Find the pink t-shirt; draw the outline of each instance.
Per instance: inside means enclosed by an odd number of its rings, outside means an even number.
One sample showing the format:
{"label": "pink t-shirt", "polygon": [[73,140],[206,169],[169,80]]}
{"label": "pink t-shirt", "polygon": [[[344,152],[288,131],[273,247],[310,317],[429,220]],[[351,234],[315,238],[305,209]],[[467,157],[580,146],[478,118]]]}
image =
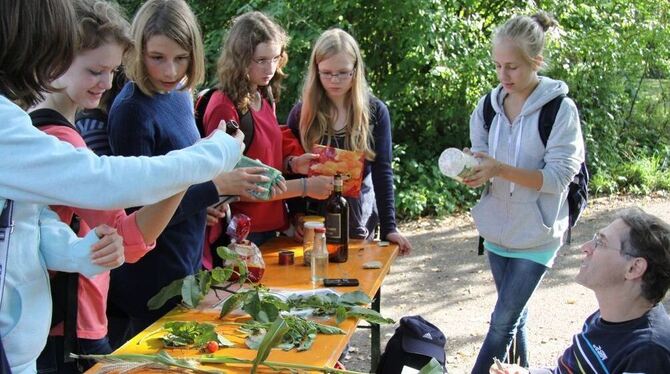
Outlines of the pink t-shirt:
{"label": "pink t-shirt", "polygon": [[[51,209],[57,213],[62,221],[69,224],[74,213],[81,218],[79,236],[84,236],[93,228],[103,224],[116,228],[118,232],[124,239],[124,253],[126,262],[132,263],[137,261],[156,245],[154,243],[146,244],[136,222],[135,213],[127,216],[123,209],[106,211],[85,209],[62,206],[51,206]],[[77,337],[87,339],[101,339],[107,335],[107,326],[106,309],[110,275],[107,271],[91,279],[81,275],[79,276],[78,295]],[[71,144],[77,148],[86,148],[85,142],[76,130],[64,126],[52,125],[39,128],[46,133],[56,137],[60,140]],[[53,328],[49,334],[53,335],[63,335],[63,324],[61,323]]]}

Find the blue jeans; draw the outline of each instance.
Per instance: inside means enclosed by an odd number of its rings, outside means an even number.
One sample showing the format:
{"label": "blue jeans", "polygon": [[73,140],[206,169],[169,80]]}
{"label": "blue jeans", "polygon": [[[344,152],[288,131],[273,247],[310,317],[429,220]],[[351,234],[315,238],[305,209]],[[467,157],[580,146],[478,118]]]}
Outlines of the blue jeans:
{"label": "blue jeans", "polygon": [[487,251],[490,265],[498,294],[498,298],[492,315],[488,332],[479,353],[474,367],[472,371],[473,374],[488,374],[494,357],[504,361],[509,358],[507,353],[516,334],[516,345],[515,350],[521,366],[528,367],[527,338],[526,324],[527,312],[527,303],[547,271],[547,267],[529,260],[503,257]]}

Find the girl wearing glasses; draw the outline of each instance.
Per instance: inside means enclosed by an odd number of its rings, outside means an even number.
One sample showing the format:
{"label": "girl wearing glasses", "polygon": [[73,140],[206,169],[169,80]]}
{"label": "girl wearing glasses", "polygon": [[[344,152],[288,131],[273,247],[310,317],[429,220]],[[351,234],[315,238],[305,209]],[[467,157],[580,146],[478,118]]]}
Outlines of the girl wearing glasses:
{"label": "girl wearing glasses", "polygon": [[[302,153],[296,140],[290,141],[290,132],[284,131],[284,138],[275,114],[274,100],[279,98],[280,84],[284,76],[282,70],[288,59],[286,51],[288,36],[280,26],[261,12],[254,11],[244,14],[235,20],[224,43],[217,65],[218,84],[204,111],[203,122],[206,135],[215,130],[221,120],[235,120],[245,134],[246,156],[289,174],[306,174],[309,161],[316,155],[306,154],[297,157],[287,157]],[[244,213],[252,219],[251,232],[248,239],[258,245],[275,236],[277,231],[288,228],[288,215],[283,199],[298,196],[308,196],[320,199],[328,197],[332,188],[331,177],[312,177],[287,181],[287,191],[275,195],[271,201],[257,202],[242,201],[231,204],[232,213]],[[217,216],[213,217],[211,231],[207,234],[211,245],[223,230]]]}
{"label": "girl wearing glasses", "polygon": [[[360,198],[347,198],[350,208],[350,236],[354,238],[370,238],[379,222],[381,227],[381,238],[398,244],[401,254],[409,253],[412,244],[397,230],[395,219],[395,207],[393,186],[391,128],[389,113],[385,104],[371,94],[364,75],[364,65],[358,44],[352,36],[340,29],[332,29],[323,33],[316,42],[312,52],[302,95],[302,102],[297,104],[289,114],[288,125],[299,137],[304,150],[311,150],[316,143],[344,149],[364,152],[366,157]],[[307,201],[308,210],[320,211],[313,202]]]}
{"label": "girl wearing glasses", "polygon": [[[114,100],[109,117],[109,138],[113,154],[128,156],[150,156],[161,155],[195,144],[200,138],[193,116],[191,91],[204,77],[204,54],[201,36],[195,16],[184,0],[150,0],[143,4],[135,16],[131,28],[131,37],[136,47],[128,54],[124,65],[129,80]],[[208,206],[217,203],[220,195],[248,195],[250,190],[263,190],[253,182],[267,181],[267,177],[260,175],[264,168],[247,168],[225,173],[208,182],[192,186],[188,189],[170,222],[156,242],[156,248],[137,262],[125,265],[112,272],[109,294],[109,332],[113,347],[124,340],[123,332],[133,336],[166,313],[180,301],[175,297],[158,310],[147,309],[147,301],[172,281],[188,276],[200,270]]]}
{"label": "girl wearing glasses", "polygon": [[[523,367],[528,367],[526,319],[528,312],[527,303],[561,247],[563,234],[568,229],[568,205],[566,199],[567,187],[577,173],[584,158],[584,149],[578,113],[572,100],[564,96],[569,92],[564,82],[537,75],[544,64],[542,55],[546,31],[557,23],[547,14],[542,12],[532,16],[515,16],[495,30],[492,40],[492,57],[500,84],[490,92],[490,101],[495,115],[488,130],[484,126],[484,107],[486,99],[482,98],[470,119],[470,137],[474,154],[481,162],[473,168],[474,174],[464,180],[468,186],[477,187],[486,184],[481,200],[471,211],[479,233],[483,237],[498,295],[498,299],[491,315],[490,326],[472,372],[476,374],[488,373],[495,358],[517,362]],[[543,106],[562,96],[560,106],[545,146],[540,136],[539,117]]]}

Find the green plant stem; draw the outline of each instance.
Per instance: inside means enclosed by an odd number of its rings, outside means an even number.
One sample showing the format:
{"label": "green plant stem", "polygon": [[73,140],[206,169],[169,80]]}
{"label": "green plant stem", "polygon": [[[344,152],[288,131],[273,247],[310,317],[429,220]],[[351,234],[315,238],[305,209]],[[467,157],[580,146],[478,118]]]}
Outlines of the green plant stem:
{"label": "green plant stem", "polygon": [[[206,370],[200,370],[175,362],[166,363],[163,357],[155,354],[123,354],[93,355],[74,355],[73,353],[72,357],[78,358],[91,359],[101,362],[118,362],[122,361],[135,362],[151,362],[178,367],[186,369],[204,372],[209,372]],[[272,361],[265,361],[259,364],[274,369],[301,369],[321,372],[324,373],[349,374],[365,374],[360,372],[302,364],[278,362]],[[198,356],[181,357],[177,360],[184,361],[195,361],[201,364],[244,364],[253,365],[253,360],[242,359],[225,356],[208,357]]]}
{"label": "green plant stem", "polygon": [[[352,374],[364,374],[360,372],[330,368],[323,367],[304,364],[289,363],[270,361],[265,361],[260,364],[275,369],[302,369],[322,372],[327,373]],[[203,364],[207,363],[211,364],[222,363],[228,363],[230,362],[227,357],[204,357],[200,358],[190,358],[198,361]],[[235,359],[237,363],[244,364],[252,364],[253,360]]]}
{"label": "green plant stem", "polygon": [[159,328],[151,332],[140,339],[138,341],[135,345],[139,345],[145,340],[151,336],[156,334],[160,332],[166,330],[162,327]]}

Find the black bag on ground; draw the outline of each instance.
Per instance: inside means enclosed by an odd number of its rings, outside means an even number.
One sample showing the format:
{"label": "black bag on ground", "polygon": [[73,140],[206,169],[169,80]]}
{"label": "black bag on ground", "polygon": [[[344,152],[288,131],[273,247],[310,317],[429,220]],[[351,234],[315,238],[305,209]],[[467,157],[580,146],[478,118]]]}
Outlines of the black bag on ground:
{"label": "black bag on ground", "polygon": [[[376,371],[377,374],[400,374],[405,366],[416,369],[420,369],[429,363],[432,358],[435,358],[444,368],[446,355],[445,350],[446,338],[442,331],[431,323],[418,316],[408,316],[401,318],[399,324],[394,334],[388,342],[382,355]],[[448,372],[445,368],[444,373]]]}

